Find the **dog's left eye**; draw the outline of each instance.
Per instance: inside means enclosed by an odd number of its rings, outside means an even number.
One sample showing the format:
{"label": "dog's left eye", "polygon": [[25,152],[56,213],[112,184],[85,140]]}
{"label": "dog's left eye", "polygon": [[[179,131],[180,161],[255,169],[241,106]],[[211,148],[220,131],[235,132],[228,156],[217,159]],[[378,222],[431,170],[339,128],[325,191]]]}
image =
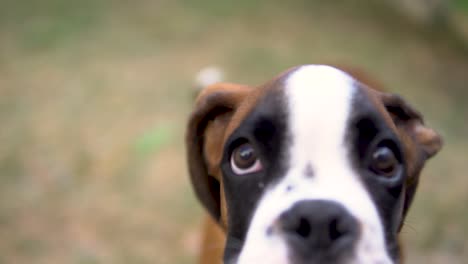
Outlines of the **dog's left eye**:
{"label": "dog's left eye", "polygon": [[376,149],[371,157],[370,169],[376,173],[380,175],[387,176],[387,177],[391,176],[395,173],[399,163],[394,152],[388,147],[384,146]]}
{"label": "dog's left eye", "polygon": [[259,171],[263,168],[255,148],[249,143],[244,143],[238,147],[232,152],[231,159],[231,166],[234,173],[241,175]]}

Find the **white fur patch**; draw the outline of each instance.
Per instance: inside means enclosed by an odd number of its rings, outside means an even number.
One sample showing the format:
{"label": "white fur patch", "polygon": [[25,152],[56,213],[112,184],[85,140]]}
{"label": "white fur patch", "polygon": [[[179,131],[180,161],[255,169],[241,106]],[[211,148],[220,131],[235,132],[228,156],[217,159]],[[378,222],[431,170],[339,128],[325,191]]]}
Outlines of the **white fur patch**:
{"label": "white fur patch", "polygon": [[223,71],[219,68],[215,66],[209,66],[204,68],[203,68],[196,74],[195,81],[195,87],[197,90],[201,90],[210,85],[223,81],[224,77]]}
{"label": "white fur patch", "polygon": [[[350,76],[339,70],[328,66],[316,65],[307,65],[299,68],[290,74],[285,84],[285,90],[288,102],[291,143],[288,154],[290,166],[279,183],[265,192],[253,217],[243,249],[238,260],[238,264],[271,263],[289,263],[287,246],[284,240],[278,234],[266,235],[267,230],[282,213],[290,208],[298,201],[319,199],[337,202],[347,209],[358,221],[361,227],[361,232],[354,256],[348,263],[371,264],[375,263],[384,264],[392,263],[386,252],[382,225],[370,196],[354,171],[347,156],[348,152],[345,145],[346,126],[351,108],[352,96],[356,89]],[[308,163],[313,168],[314,177],[306,177],[305,173]],[[292,191],[286,192],[288,186],[293,186]]]}

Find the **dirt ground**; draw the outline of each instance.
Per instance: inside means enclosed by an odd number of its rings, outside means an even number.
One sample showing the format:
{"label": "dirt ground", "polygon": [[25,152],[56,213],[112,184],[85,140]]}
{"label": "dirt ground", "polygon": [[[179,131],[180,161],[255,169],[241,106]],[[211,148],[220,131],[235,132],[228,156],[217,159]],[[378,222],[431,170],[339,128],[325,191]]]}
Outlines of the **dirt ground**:
{"label": "dirt ground", "polygon": [[401,94],[426,115],[426,122],[441,132],[445,140],[445,148],[425,169],[418,195],[402,235],[410,263],[445,264],[465,263],[468,258],[468,176],[466,172],[468,136],[468,56],[466,51],[444,34],[412,23],[386,7],[356,1],[266,1],[165,0],[155,1],[62,1],[58,0],[28,1],[2,0],[0,11],[0,238],[0,263],[194,263],[198,244],[199,226],[203,213],[188,184],[183,145],[185,123],[192,104],[193,79],[196,72],[207,65],[216,65],[224,69],[229,81],[253,84],[260,84],[288,67],[309,63],[335,63],[357,65],[378,78],[391,90]]}

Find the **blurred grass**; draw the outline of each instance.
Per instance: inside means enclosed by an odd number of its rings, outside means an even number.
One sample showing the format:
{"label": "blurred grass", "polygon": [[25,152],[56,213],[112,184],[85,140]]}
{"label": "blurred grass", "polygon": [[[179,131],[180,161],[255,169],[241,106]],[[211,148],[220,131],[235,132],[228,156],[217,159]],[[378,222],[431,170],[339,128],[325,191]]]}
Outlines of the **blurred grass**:
{"label": "blurred grass", "polygon": [[1,0],[0,5],[0,234],[0,263],[192,263],[196,254],[199,219],[202,212],[190,189],[185,167],[183,136],[186,117],[191,108],[193,75],[203,66],[218,64],[227,72],[229,81],[258,84],[292,65],[322,62],[358,65],[379,78],[392,90],[403,94],[427,116],[427,122],[442,132],[447,143],[443,152],[426,168],[420,190],[403,235],[411,263],[465,263],[468,256],[468,182],[465,171],[468,127],[467,116],[468,57],[463,50],[442,35],[407,21],[397,13],[375,1],[246,1],[185,0],[169,1],[62,1],[58,0],[30,1]]}
{"label": "blurred grass", "polygon": [[61,45],[66,45],[81,33],[96,24],[103,7],[99,1],[86,0],[77,2],[73,1],[50,0],[46,2],[37,0],[29,1],[12,1],[3,1],[0,13],[0,25],[5,28],[14,29],[17,39],[16,43],[21,45],[21,48],[26,50],[41,51],[48,48],[56,48]]}
{"label": "blurred grass", "polygon": [[466,0],[455,0],[454,3],[455,8],[459,9],[465,12],[468,12],[468,1]]}

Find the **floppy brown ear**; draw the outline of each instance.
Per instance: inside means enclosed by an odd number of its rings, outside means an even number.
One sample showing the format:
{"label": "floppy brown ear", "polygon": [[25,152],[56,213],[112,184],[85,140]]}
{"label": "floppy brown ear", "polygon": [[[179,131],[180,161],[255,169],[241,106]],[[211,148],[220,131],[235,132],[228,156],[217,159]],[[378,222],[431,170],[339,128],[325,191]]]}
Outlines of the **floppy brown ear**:
{"label": "floppy brown ear", "polygon": [[190,177],[195,193],[198,198],[214,219],[219,221],[221,216],[221,199],[220,173],[218,164],[222,158],[224,137],[227,126],[234,112],[250,90],[250,87],[235,84],[223,83],[219,83],[208,87],[201,91],[196,101],[194,110],[190,117],[186,133],[186,152]]}
{"label": "floppy brown ear", "polygon": [[419,180],[419,175],[423,167],[426,160],[434,156],[441,148],[443,144],[441,136],[436,131],[425,125],[421,114],[401,97],[395,94],[383,93],[381,95],[382,101],[386,109],[392,118],[403,144],[407,166],[408,179],[406,185],[406,194],[404,208],[404,215],[405,215],[414,197]]}
{"label": "floppy brown ear", "polygon": [[427,159],[435,155],[442,147],[442,139],[440,135],[432,129],[426,126],[424,123],[422,115],[414,108],[410,105],[400,96],[393,94],[384,93],[382,96],[382,100],[385,107],[392,117],[397,127],[406,131],[416,145],[420,152],[419,154],[422,155],[422,158]]}

